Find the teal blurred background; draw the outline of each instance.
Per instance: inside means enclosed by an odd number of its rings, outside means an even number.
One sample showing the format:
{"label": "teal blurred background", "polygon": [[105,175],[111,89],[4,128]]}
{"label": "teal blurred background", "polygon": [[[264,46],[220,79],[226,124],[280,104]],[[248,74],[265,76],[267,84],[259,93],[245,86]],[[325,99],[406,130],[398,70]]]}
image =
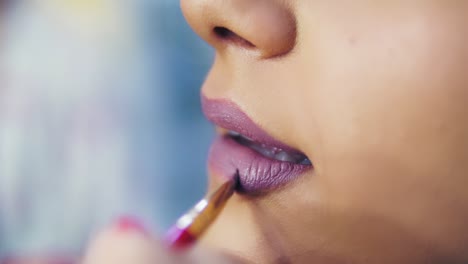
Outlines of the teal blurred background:
{"label": "teal blurred background", "polygon": [[12,0],[3,5],[0,18],[0,257],[63,254],[78,256],[92,233],[122,215],[139,217],[147,227],[160,234],[185,210],[204,194],[206,182],[205,160],[213,132],[211,127],[202,115],[199,103],[199,90],[213,57],[212,50],[193,33],[184,20],[177,0]]}

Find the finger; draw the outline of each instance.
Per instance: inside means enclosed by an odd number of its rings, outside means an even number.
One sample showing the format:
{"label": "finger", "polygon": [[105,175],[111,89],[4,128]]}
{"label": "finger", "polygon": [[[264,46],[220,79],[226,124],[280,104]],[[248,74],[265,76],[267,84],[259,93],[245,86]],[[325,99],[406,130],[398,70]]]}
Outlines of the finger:
{"label": "finger", "polygon": [[236,259],[222,254],[200,249],[184,251],[171,251],[163,244],[152,239],[150,235],[138,222],[133,219],[127,217],[119,220],[111,227],[101,232],[91,244],[84,259],[84,264],[102,264],[106,263],[119,264],[132,264],[179,263],[228,263],[242,263]]}
{"label": "finger", "polygon": [[192,250],[187,254],[182,256],[182,260],[187,261],[183,263],[194,263],[199,264],[212,263],[235,264],[244,264],[248,263],[240,259],[241,258],[217,252],[210,251],[206,249],[202,248],[197,248],[196,250]]}
{"label": "finger", "polygon": [[86,253],[84,260],[84,264],[101,264],[106,263],[121,264],[142,263],[140,264],[152,263],[173,263],[169,255],[164,253],[159,245],[151,238],[149,234],[136,220],[126,217],[116,222],[113,226],[99,233],[91,244]]}

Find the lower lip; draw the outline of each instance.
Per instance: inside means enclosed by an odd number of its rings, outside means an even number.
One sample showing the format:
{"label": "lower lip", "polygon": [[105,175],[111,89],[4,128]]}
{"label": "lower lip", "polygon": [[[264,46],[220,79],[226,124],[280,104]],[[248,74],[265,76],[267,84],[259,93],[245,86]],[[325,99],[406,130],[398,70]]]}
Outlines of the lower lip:
{"label": "lower lip", "polygon": [[264,193],[273,189],[277,189],[294,180],[308,170],[312,169],[313,166],[297,164],[270,159],[263,156],[257,152],[247,147],[240,145],[231,138],[226,136],[220,136],[215,139],[210,151],[208,161],[208,165],[211,171],[223,177],[231,177],[238,172],[240,181],[239,191],[249,194],[255,194]]}

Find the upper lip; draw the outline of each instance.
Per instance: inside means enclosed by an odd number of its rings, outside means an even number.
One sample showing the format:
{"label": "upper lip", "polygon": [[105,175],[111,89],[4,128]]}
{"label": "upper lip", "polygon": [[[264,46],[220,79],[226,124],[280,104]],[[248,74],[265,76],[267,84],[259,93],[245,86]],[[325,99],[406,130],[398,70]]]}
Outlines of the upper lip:
{"label": "upper lip", "polygon": [[203,112],[209,121],[222,128],[236,132],[252,140],[253,141],[290,152],[295,153],[301,153],[301,152],[275,139],[253,122],[236,104],[229,100],[223,99],[210,99],[203,95],[202,94],[201,99]]}

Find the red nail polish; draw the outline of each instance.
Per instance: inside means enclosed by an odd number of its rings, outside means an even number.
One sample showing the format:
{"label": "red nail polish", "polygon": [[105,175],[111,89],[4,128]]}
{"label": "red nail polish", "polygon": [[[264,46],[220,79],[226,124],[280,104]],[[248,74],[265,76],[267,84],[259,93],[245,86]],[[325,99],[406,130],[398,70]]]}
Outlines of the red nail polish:
{"label": "red nail polish", "polygon": [[133,217],[127,216],[123,216],[118,219],[115,225],[116,229],[121,232],[127,233],[132,232],[140,233],[144,235],[148,235],[148,233],[145,227],[138,220]]}
{"label": "red nail polish", "polygon": [[165,237],[165,241],[168,246],[173,249],[177,250],[186,248],[193,244],[197,239],[196,236],[192,235],[189,230],[185,229],[181,229],[175,226],[171,228],[170,228]]}

